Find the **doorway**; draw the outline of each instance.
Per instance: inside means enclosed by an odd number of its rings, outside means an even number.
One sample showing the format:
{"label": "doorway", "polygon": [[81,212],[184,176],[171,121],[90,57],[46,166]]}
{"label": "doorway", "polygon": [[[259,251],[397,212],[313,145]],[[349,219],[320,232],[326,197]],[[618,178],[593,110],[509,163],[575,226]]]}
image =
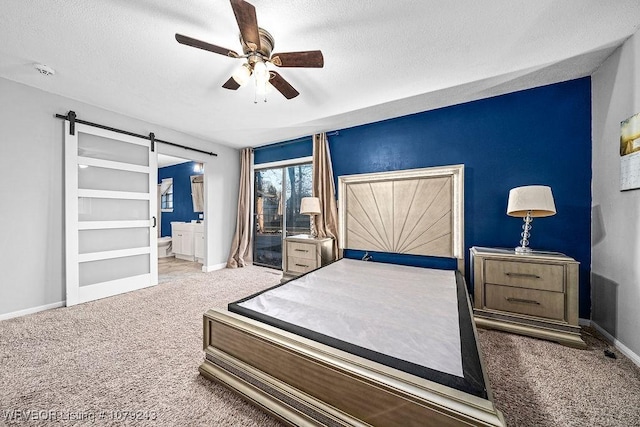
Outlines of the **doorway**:
{"label": "doorway", "polygon": [[206,216],[204,200],[204,168],[202,163],[188,158],[172,156],[158,153],[158,211],[157,215],[159,219],[158,236],[158,283],[164,283],[192,275],[202,273],[204,262],[204,253],[206,238],[204,227]]}
{"label": "doorway", "polygon": [[312,185],[312,162],[285,165],[255,166],[254,177],[254,219],[255,217],[253,260],[254,264],[273,268],[282,269],[284,239],[289,236],[310,232],[310,220],[308,216],[300,214],[300,204],[302,197],[311,197]]}

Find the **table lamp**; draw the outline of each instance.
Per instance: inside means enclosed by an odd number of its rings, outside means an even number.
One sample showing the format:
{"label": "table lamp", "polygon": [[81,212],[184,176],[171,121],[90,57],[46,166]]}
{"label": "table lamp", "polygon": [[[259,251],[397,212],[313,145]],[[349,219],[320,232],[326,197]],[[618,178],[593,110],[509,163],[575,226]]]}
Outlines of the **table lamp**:
{"label": "table lamp", "polygon": [[530,234],[532,218],[537,217],[545,217],[557,214],[552,193],[551,188],[547,186],[537,185],[526,186],[518,187],[510,189],[507,210],[508,216],[522,217],[524,222],[523,231],[521,234],[520,246],[515,248],[515,253],[529,253],[533,250],[528,246]]}
{"label": "table lamp", "polygon": [[317,237],[317,233],[314,222],[312,216],[321,214],[319,198],[315,197],[304,197],[301,199],[300,214],[311,216],[310,219],[311,237]]}

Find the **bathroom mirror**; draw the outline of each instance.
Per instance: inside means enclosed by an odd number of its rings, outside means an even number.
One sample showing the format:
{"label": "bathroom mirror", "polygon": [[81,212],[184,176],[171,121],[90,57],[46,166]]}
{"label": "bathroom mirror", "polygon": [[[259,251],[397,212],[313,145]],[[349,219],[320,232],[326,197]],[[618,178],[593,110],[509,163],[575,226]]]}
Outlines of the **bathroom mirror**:
{"label": "bathroom mirror", "polygon": [[204,185],[203,183],[204,179],[204,175],[195,175],[190,177],[191,185],[191,192],[194,212],[204,212]]}

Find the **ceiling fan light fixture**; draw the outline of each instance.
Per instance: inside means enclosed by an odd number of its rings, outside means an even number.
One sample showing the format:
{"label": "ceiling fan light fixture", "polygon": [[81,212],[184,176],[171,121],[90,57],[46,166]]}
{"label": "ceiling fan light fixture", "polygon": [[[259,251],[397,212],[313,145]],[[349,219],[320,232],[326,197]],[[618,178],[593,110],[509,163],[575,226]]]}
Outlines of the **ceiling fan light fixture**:
{"label": "ceiling fan light fixture", "polygon": [[253,74],[255,78],[255,88],[254,103],[257,103],[259,97],[263,99],[265,103],[267,101],[267,93],[269,92],[269,88],[266,86],[272,86],[269,82],[271,75],[264,60],[261,59],[253,64]]}
{"label": "ceiling fan light fixture", "polygon": [[251,75],[251,71],[249,65],[250,64],[244,64],[236,70],[232,76],[235,81],[241,86],[245,85],[250,79]]}
{"label": "ceiling fan light fixture", "polygon": [[263,86],[267,83],[270,77],[270,74],[264,61],[258,61],[254,63],[253,70],[253,74],[256,80],[256,84],[258,87]]}
{"label": "ceiling fan light fixture", "polygon": [[274,88],[272,84],[267,81],[263,84],[257,84],[256,87],[256,93],[258,96],[265,97],[272,92]]}

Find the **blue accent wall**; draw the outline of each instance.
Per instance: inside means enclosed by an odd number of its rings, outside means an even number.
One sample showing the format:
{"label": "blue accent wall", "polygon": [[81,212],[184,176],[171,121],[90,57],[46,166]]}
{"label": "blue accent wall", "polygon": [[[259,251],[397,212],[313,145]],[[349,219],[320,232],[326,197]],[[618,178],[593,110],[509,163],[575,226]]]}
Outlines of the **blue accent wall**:
{"label": "blue accent wall", "polygon": [[180,164],[164,167],[158,169],[158,185],[164,179],[169,178],[173,178],[174,204],[173,212],[162,212],[161,217],[161,236],[171,236],[171,221],[188,222],[198,219],[198,213],[193,212],[193,204],[191,194],[191,187],[190,176],[202,174],[194,171],[195,162],[187,162]]}
{"label": "blue accent wall", "polygon": [[273,144],[259,148],[254,150],[254,164],[260,164],[292,159],[312,156],[313,152],[313,146],[311,137],[297,139],[296,140]]}
{"label": "blue accent wall", "polygon": [[[591,80],[587,77],[565,82],[341,130],[338,135],[328,138],[335,177],[345,175],[455,164],[465,164],[465,243],[467,250],[467,279],[470,284],[468,248],[472,246],[515,247],[519,243],[522,219],[506,216],[509,189],[525,185],[547,185],[552,188],[557,211],[555,216],[535,219],[532,225],[530,245],[533,249],[562,252],[580,261],[580,318],[590,318],[590,264],[592,151],[591,130]],[[279,160],[286,158],[286,151],[293,153],[294,143],[279,148]],[[261,156],[259,147],[255,153],[256,160]],[[271,146],[264,148],[272,153],[276,150]]]}

